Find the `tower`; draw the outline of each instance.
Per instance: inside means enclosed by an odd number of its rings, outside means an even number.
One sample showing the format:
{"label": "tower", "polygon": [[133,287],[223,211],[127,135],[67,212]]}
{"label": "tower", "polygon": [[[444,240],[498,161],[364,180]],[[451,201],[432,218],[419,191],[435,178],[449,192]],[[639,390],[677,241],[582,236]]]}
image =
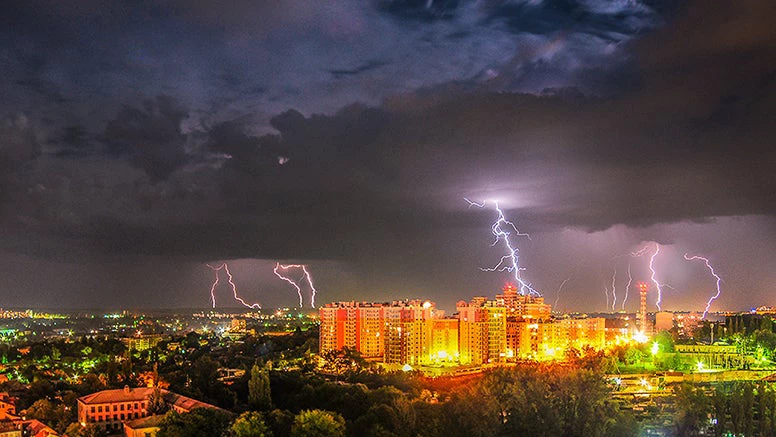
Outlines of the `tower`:
{"label": "tower", "polygon": [[638,327],[640,330],[640,332],[646,334],[647,328],[647,315],[646,311],[647,305],[647,295],[648,287],[647,283],[643,282],[638,282],[638,286],[640,294],[640,307],[639,312],[637,315]]}

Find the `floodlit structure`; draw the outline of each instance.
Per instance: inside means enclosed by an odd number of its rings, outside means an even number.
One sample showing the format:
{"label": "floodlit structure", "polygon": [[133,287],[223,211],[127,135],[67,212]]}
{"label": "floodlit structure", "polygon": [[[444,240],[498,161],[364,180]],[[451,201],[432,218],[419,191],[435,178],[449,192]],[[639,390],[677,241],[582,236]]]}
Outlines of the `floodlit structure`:
{"label": "floodlit structure", "polygon": [[457,316],[449,319],[429,301],[414,300],[396,301],[390,303],[348,302],[330,303],[320,308],[320,353],[349,347],[360,352],[364,358],[391,364],[412,366],[452,364],[469,365],[497,364],[522,359],[548,360],[562,358],[567,349],[590,347],[601,349],[606,345],[606,327],[604,318],[581,318],[556,320],[551,317],[551,306],[541,296],[521,295],[513,285],[509,284],[492,301],[482,296],[473,297],[469,302],[460,301],[456,304]]}
{"label": "floodlit structure", "polygon": [[[123,389],[104,390],[78,398],[78,420],[81,425],[94,424],[100,429],[110,434],[119,434],[125,431],[125,423],[137,423],[137,420],[151,417],[147,410],[149,400],[155,389],[150,387],[131,388],[127,386]],[[202,408],[221,409],[215,406],[162,389],[159,390],[165,402],[171,409],[180,413],[189,412],[196,408]]]}
{"label": "floodlit structure", "polygon": [[647,334],[647,298],[648,286],[646,282],[639,282],[637,286],[638,286],[640,295],[640,305],[638,315],[637,313],[638,328],[642,334]]}

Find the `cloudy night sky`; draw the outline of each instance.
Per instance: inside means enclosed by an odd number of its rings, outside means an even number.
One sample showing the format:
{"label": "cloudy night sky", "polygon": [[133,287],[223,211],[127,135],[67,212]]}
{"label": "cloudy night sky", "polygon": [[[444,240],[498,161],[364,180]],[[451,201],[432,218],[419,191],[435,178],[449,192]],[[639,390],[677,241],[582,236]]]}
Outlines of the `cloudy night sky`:
{"label": "cloudy night sky", "polygon": [[[228,262],[243,299],[269,307],[297,305],[296,291],[271,272],[276,262],[308,264],[318,290],[317,302],[424,297],[451,311],[456,301],[476,295],[494,296],[511,277],[509,272],[481,272],[504,256],[504,245],[491,246],[495,203],[473,208],[463,199],[497,201],[507,217],[532,238],[511,237],[520,250],[521,275],[561,310],[603,311],[610,300],[613,273],[620,310],[630,265],[633,281],[649,281],[648,256],[630,257],[629,253],[660,244],[655,266],[667,309],[702,310],[714,289],[714,280],[701,262],[683,260],[684,253],[707,256],[723,279],[723,293],[711,308],[740,310],[776,302],[776,25],[776,2],[769,0],[704,1],[632,0],[444,0],[232,1],[217,5],[206,1],[72,1],[3,1],[0,18],[0,307],[86,308],[208,307],[213,273],[206,264]],[[235,307],[229,288],[217,287],[218,306]],[[630,299],[625,308],[635,312],[638,299]]]}

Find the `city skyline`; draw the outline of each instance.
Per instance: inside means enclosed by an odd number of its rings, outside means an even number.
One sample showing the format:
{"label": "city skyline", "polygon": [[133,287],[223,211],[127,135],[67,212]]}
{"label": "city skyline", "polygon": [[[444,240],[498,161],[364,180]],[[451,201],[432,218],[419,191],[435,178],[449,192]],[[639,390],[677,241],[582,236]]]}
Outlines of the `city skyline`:
{"label": "city skyline", "polygon": [[[311,4],[235,2],[229,9],[203,4],[132,4],[84,2],[75,7],[43,2],[13,2],[0,6],[0,96],[0,306],[22,308],[206,308],[210,303],[214,269],[227,262],[242,299],[269,308],[311,304],[310,288],[298,291],[275,270],[281,265],[304,266],[315,279],[316,303],[423,298],[451,312],[456,302],[474,295],[494,296],[515,272],[488,272],[505,254],[503,245],[491,246],[496,212],[492,207],[472,208],[472,203],[497,202],[506,219],[532,238],[516,237],[522,277],[555,307],[568,311],[620,310],[623,294],[614,303],[611,284],[624,294],[627,277],[662,287],[662,309],[702,311],[720,283],[723,291],[710,310],[742,310],[774,303],[776,236],[776,152],[773,147],[776,94],[772,70],[776,32],[770,22],[776,7],[769,1],[745,0],[710,9],[702,2],[572,0],[567,2],[377,1]],[[657,276],[648,268],[649,256],[631,255],[658,244],[661,252],[654,258]],[[223,280],[214,291],[226,308],[231,291]],[[638,309],[638,293],[631,286],[628,312]],[[657,310],[655,295],[649,294],[649,311]],[[694,256],[709,259],[711,272]]]}

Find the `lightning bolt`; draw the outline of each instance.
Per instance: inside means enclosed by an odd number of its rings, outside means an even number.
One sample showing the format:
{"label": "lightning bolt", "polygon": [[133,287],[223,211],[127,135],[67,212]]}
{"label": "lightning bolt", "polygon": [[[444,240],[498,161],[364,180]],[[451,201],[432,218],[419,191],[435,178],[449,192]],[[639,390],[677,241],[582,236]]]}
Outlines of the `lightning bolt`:
{"label": "lightning bolt", "polygon": [[259,303],[249,304],[239,297],[236,284],[227,264],[223,262],[219,267],[215,267],[209,264],[206,265],[215,272],[215,280],[211,288],[211,300],[214,309],[216,305],[215,289],[219,281],[219,273],[222,269],[226,273],[228,280],[227,280],[231,287],[233,292],[234,299],[239,302],[245,307],[253,309],[261,309],[261,305]]}
{"label": "lightning bolt", "polygon": [[606,299],[606,309],[608,312],[609,306],[609,293],[608,286],[605,286],[605,290],[604,288]]}
{"label": "lightning bolt", "polygon": [[612,305],[612,310],[614,313],[616,304],[617,299],[616,292],[616,277],[617,271],[615,266],[613,273],[612,280],[612,298],[613,296]]}
{"label": "lightning bolt", "polygon": [[279,271],[279,269],[287,270],[293,268],[298,268],[302,270],[303,274],[302,278],[306,280],[311,290],[311,306],[315,308],[315,297],[317,293],[312,277],[306,265],[302,264],[296,264],[282,265],[277,263],[273,271],[277,277],[291,284],[296,290],[298,292],[300,308],[303,308],[303,297],[301,288],[297,281],[283,275]]}
{"label": "lightning bolt", "polygon": [[660,307],[662,296],[662,288],[661,284],[657,281],[656,277],[657,273],[654,267],[654,261],[656,257],[660,251],[660,247],[658,243],[655,243],[655,252],[651,255],[649,263],[649,268],[651,272],[651,278],[650,278],[655,285],[656,286],[657,296],[656,306],[658,310],[662,310],[661,305]]}
{"label": "lightning bolt", "polygon": [[214,272],[215,279],[211,287],[210,293],[211,297],[212,304],[212,308],[216,308],[216,305],[215,290],[219,282],[219,276],[218,272],[220,271],[223,266],[223,264],[221,267],[217,268],[214,267],[209,264],[206,265]]}
{"label": "lightning bolt", "polygon": [[635,252],[631,252],[631,256],[634,257],[640,257],[647,253],[649,249],[649,246],[646,246],[641,249]]}
{"label": "lightning bolt", "polygon": [[[653,253],[651,254],[648,266],[651,273],[650,279],[655,286],[657,293],[657,298],[656,305],[658,310],[662,310],[661,306],[660,306],[662,298],[662,288],[667,287],[673,289],[675,289],[668,284],[660,284],[656,278],[657,273],[654,267],[654,261],[660,251],[660,247],[658,243],[655,242],[655,248]],[[632,257],[641,257],[649,252],[649,246],[646,246],[641,249],[635,252],[630,253]],[[630,279],[629,282],[630,285]]]}
{"label": "lightning bolt", "polygon": [[562,281],[558,289],[556,294],[556,298],[553,305],[557,310],[557,307],[561,291],[564,286],[571,278],[572,277],[569,277]]}
{"label": "lightning bolt", "polygon": [[716,294],[709,299],[707,303],[703,314],[701,319],[704,319],[709,311],[711,303],[721,295],[721,284],[722,280],[720,276],[717,275],[708,258],[696,255],[691,257],[688,256],[688,254],[684,254],[684,258],[689,261],[694,260],[699,260],[703,261],[713,277],[716,279]]}
{"label": "lightning bolt", "polygon": [[[541,294],[522,278],[521,272],[525,270],[519,266],[519,249],[512,244],[509,237],[513,234],[509,229],[513,230],[515,235],[519,237],[526,237],[530,239],[530,235],[525,233],[521,233],[513,223],[505,218],[506,217],[496,201],[492,201],[498,214],[497,220],[491,225],[491,230],[494,237],[494,241],[490,246],[494,246],[503,240],[507,252],[493,268],[481,268],[482,271],[507,271],[513,273],[516,281],[520,284],[520,292],[523,296],[527,294],[541,296]],[[470,206],[475,206],[483,209],[488,201],[480,203],[473,202],[465,197],[464,199]]]}
{"label": "lightning bolt", "polygon": [[623,312],[625,309],[625,305],[627,301],[629,293],[629,289],[632,283],[633,277],[632,279],[631,269],[631,265],[629,261],[627,270],[628,274],[628,281],[626,286],[625,295],[622,304],[622,308]]}

